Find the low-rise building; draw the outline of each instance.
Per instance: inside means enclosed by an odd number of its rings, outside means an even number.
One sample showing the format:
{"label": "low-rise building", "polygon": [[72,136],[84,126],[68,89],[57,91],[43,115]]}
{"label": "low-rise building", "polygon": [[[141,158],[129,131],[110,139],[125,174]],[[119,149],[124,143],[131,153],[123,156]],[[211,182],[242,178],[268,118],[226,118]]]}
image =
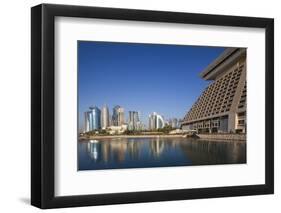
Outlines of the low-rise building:
{"label": "low-rise building", "polygon": [[124,124],[120,126],[109,126],[107,129],[107,131],[108,133],[113,135],[114,134],[121,134],[125,132],[128,128],[129,127],[125,124]]}

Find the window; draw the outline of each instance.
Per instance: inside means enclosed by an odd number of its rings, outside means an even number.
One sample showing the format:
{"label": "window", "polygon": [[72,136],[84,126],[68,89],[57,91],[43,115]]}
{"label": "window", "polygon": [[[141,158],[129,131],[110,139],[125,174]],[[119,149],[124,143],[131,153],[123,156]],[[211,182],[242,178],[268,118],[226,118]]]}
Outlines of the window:
{"label": "window", "polygon": [[245,121],[243,120],[238,120],[238,125],[244,125],[245,123]]}

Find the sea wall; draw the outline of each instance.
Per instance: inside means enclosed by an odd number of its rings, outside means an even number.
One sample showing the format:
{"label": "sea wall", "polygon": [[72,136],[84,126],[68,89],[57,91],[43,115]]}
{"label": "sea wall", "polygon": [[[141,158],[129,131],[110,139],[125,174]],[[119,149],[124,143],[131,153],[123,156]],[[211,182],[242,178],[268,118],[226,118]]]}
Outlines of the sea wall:
{"label": "sea wall", "polygon": [[156,135],[150,134],[152,135],[107,135],[101,136],[97,135],[86,137],[80,137],[80,139],[96,139],[113,138],[181,138],[184,136],[180,135]]}
{"label": "sea wall", "polygon": [[200,139],[213,140],[233,140],[246,141],[246,134],[217,134],[211,133],[213,134],[197,134],[197,135]]}

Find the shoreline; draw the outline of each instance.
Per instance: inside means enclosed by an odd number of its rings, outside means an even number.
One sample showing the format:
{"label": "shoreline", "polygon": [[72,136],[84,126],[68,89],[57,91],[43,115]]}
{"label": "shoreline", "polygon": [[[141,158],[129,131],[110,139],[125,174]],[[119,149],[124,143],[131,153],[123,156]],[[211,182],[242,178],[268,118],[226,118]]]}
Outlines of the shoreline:
{"label": "shoreline", "polygon": [[205,135],[199,134],[199,136],[198,138],[190,136],[184,135],[168,135],[164,134],[166,135],[111,135],[99,136],[79,137],[79,141],[88,140],[109,139],[113,139],[132,138],[187,138],[196,140],[209,141],[224,142],[233,141],[242,142],[246,142],[246,138],[245,136],[237,135]]}
{"label": "shoreline", "polygon": [[106,138],[104,139],[121,138],[185,138],[184,135],[107,135],[103,136],[90,136],[86,138],[81,137],[81,138],[78,139],[84,139],[88,140],[95,139],[101,139]]}

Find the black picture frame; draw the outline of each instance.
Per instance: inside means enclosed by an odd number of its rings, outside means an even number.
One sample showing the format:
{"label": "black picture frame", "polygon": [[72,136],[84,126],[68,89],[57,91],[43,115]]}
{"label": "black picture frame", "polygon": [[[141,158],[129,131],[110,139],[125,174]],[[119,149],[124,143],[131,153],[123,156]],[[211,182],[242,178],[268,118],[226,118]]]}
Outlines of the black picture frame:
{"label": "black picture frame", "polygon": [[[170,12],[126,9],[119,9],[96,7],[74,6],[46,4],[42,4],[31,8],[31,113],[31,204],[42,209],[51,208],[70,207],[127,203],[150,202],[189,199],[210,198],[267,194],[274,194],[274,20],[269,18],[264,18],[233,16],[216,15]],[[57,16],[109,19],[153,22],[230,26],[257,28],[264,28],[266,35],[265,62],[266,108],[265,112],[266,116],[265,155],[265,184],[257,185],[231,186],[206,188],[153,191],[122,193],[65,196],[55,197],[54,192],[55,187],[54,152],[55,112],[54,58],[54,21]]]}

